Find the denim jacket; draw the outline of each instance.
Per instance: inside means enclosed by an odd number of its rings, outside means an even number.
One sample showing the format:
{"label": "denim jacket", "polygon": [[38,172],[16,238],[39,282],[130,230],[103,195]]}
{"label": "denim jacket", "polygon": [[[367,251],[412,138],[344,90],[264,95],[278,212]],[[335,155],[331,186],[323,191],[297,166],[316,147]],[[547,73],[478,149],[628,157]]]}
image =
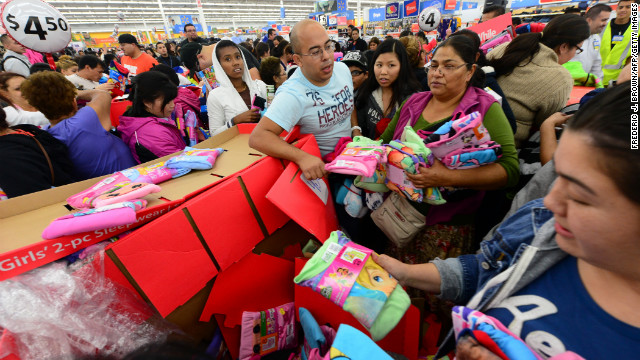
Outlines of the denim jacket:
{"label": "denim jacket", "polygon": [[[483,312],[495,306],[533,281],[568,255],[558,247],[555,238],[555,223],[552,212],[544,207],[541,198],[526,204],[500,225],[491,239],[482,242],[480,251],[474,255],[465,255],[444,260],[437,259],[433,261],[441,276],[442,281],[440,297]],[[455,348],[455,339],[451,331],[440,347],[436,359],[443,356]]]}

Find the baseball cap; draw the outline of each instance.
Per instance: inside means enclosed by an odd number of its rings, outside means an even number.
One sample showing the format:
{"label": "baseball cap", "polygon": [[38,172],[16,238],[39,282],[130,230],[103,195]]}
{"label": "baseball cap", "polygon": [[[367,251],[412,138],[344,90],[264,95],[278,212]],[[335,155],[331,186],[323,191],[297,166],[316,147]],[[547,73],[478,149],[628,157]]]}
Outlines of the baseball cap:
{"label": "baseball cap", "polygon": [[354,65],[359,67],[364,70],[367,71],[368,67],[366,58],[361,51],[348,51],[343,57],[342,62],[344,63],[348,66]]}
{"label": "baseball cap", "polygon": [[195,42],[189,42],[181,47],[180,52],[180,57],[185,66],[189,69],[195,69],[197,61],[197,54],[202,50],[202,44]]}
{"label": "baseball cap", "polygon": [[137,46],[138,42],[134,35],[128,34],[121,34],[118,38],[118,42],[121,44],[127,43],[132,44],[136,44]]}

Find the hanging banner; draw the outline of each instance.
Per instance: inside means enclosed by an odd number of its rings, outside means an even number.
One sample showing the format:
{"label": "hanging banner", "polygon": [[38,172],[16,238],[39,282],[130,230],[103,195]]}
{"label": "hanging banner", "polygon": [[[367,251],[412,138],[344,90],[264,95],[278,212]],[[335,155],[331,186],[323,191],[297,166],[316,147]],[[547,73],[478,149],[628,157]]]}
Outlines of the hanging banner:
{"label": "hanging banner", "polygon": [[404,17],[409,17],[418,16],[419,10],[419,5],[418,0],[405,0],[404,3]]}
{"label": "hanging banner", "polygon": [[390,2],[392,3],[387,3],[386,8],[385,15],[385,19],[398,19],[399,17],[399,3],[397,2]]}
{"label": "hanging banner", "polygon": [[330,15],[328,19],[328,26],[337,26],[338,22],[338,18],[337,15]]}
{"label": "hanging banner", "polygon": [[478,9],[478,3],[476,2],[463,2],[462,5],[462,10]]}
{"label": "hanging banner", "polygon": [[341,12],[347,11],[347,0],[337,0],[336,4],[337,10],[338,11],[343,11]]}
{"label": "hanging banner", "polygon": [[468,28],[470,30],[476,32],[479,36],[482,43],[492,38],[507,28],[507,26],[512,25],[511,13],[508,13],[478,24]]}
{"label": "hanging banner", "polygon": [[457,1],[455,0],[445,0],[444,10],[454,10],[456,9]]}
{"label": "hanging banner", "polygon": [[385,8],[384,7],[380,8],[369,9],[369,21],[373,22],[378,21],[384,21],[385,19]]}

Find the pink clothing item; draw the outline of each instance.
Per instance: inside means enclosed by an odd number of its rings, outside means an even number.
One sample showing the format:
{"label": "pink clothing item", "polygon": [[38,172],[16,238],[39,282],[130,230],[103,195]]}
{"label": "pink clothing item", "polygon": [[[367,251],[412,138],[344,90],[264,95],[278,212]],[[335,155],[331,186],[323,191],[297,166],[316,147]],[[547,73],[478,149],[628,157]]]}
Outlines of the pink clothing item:
{"label": "pink clothing item", "polygon": [[[400,139],[405,126],[414,126],[420,117],[424,109],[433,96],[430,91],[415,93],[403,104],[399,116],[394,132],[393,139],[398,140]],[[469,86],[452,115],[452,119],[457,119],[473,112],[478,111],[481,116],[484,116],[492,104],[498,102],[495,98],[483,90],[472,86]]]}
{"label": "pink clothing item", "polygon": [[141,198],[151,193],[159,192],[161,188],[154,184],[136,182],[134,183],[129,183],[116,187],[110,191],[102,194],[90,200],[89,204],[92,206],[97,208],[118,203]]}
{"label": "pink clothing item", "polygon": [[356,146],[345,148],[335,160],[330,163],[325,165],[325,169],[331,172],[352,175],[360,175],[365,177],[369,177],[373,176],[378,165],[379,164],[386,161],[386,152],[383,146],[371,146],[361,147]]}
{"label": "pink clothing item", "polygon": [[172,120],[164,119],[153,117],[146,117],[142,118],[138,117],[121,116],[118,129],[122,134],[122,139],[128,146],[133,156],[137,163],[141,163],[135,149],[136,141],[157,156],[161,157],[175,153],[183,150],[186,145],[182,137],[180,132]]}
{"label": "pink clothing item", "polygon": [[278,350],[287,349],[292,349],[298,346],[295,316],[295,308],[292,302],[263,311],[257,312],[243,312],[242,319],[239,356],[240,360],[251,360],[254,356],[258,355],[262,356]]}
{"label": "pink clothing item", "polygon": [[28,59],[31,64],[39,63],[43,63],[47,62],[44,59],[43,55],[30,49],[26,49],[25,53],[24,54]]}
{"label": "pink clothing item", "polygon": [[323,157],[323,161],[326,163],[332,162],[338,155],[342,153],[348,144],[354,140],[350,137],[343,137],[338,140],[334,152],[328,154]]}
{"label": "pink clothing item", "polygon": [[145,208],[147,204],[147,200],[135,200],[130,202],[124,202],[103,207],[84,211],[64,216],[54,220],[42,233],[42,237],[47,240],[57,238],[61,236],[78,234],[84,232],[131,224],[136,221],[136,211]]}

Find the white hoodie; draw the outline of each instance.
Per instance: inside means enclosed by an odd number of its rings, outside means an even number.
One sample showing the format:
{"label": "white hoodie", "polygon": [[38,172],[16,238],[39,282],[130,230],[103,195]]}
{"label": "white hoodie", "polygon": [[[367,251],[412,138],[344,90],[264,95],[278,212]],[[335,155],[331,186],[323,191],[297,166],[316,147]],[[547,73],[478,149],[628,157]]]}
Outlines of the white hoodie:
{"label": "white hoodie", "polygon": [[[214,89],[208,94],[207,103],[207,109],[209,121],[209,129],[212,136],[221,132],[233,126],[232,118],[239,114],[249,110],[239,93],[234,87],[218,61],[215,51],[217,44],[214,48],[212,56],[213,66],[217,80],[220,84],[219,88]],[[256,95],[266,99],[266,84],[259,80],[252,80],[243,55],[244,69],[242,79],[247,85],[250,91],[250,99],[253,99]]]}

